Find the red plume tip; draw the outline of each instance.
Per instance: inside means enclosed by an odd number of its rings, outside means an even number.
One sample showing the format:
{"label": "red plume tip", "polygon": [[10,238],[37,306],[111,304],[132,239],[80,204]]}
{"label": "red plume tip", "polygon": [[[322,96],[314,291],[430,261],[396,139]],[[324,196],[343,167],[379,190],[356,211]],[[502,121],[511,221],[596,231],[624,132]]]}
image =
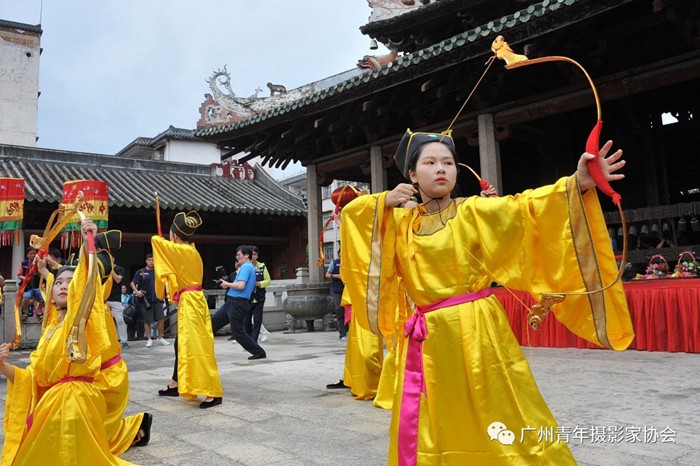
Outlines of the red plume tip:
{"label": "red plume tip", "polygon": [[484,191],[488,189],[491,185],[488,181],[482,179],[479,182],[481,190]]}

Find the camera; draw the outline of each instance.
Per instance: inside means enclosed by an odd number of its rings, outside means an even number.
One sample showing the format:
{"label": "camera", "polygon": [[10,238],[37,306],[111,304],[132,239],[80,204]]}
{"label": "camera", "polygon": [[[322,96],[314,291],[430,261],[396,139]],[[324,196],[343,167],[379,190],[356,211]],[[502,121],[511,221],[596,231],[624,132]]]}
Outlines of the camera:
{"label": "camera", "polygon": [[228,275],[225,268],[222,266],[216,266],[215,271],[219,276],[220,277],[213,280],[216,286],[220,288],[223,279],[227,278]]}

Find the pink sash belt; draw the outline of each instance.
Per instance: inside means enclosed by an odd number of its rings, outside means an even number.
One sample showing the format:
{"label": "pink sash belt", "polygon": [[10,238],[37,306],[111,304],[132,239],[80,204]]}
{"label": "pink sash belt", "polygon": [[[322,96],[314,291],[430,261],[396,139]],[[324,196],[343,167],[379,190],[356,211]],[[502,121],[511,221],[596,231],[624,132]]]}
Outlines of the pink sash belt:
{"label": "pink sash belt", "polygon": [[[83,382],[92,383],[94,379],[93,377],[83,376],[77,376],[75,377],[69,377],[62,379],[55,383],[49,386],[47,390],[56,386],[63,383],[70,382],[78,381]],[[26,422],[27,430],[31,429],[33,421],[33,411],[27,418]]]}
{"label": "pink sash belt", "polygon": [[117,355],[107,361],[103,362],[100,367],[100,370],[104,371],[106,369],[115,365],[120,361],[122,360],[121,354],[117,354]]}
{"label": "pink sash belt", "polygon": [[400,466],[414,466],[416,462],[419,414],[421,393],[426,394],[423,366],[422,343],[428,336],[425,314],[432,311],[478,300],[489,296],[493,293],[491,287],[482,290],[439,300],[426,306],[416,306],[415,312],[405,323],[405,335],[408,339],[404,378],[399,422],[398,443],[398,461]]}
{"label": "pink sash belt", "polygon": [[200,285],[194,285],[181,289],[174,293],[173,297],[173,301],[175,302],[179,302],[180,295],[185,292],[196,291],[202,291],[202,286]]}

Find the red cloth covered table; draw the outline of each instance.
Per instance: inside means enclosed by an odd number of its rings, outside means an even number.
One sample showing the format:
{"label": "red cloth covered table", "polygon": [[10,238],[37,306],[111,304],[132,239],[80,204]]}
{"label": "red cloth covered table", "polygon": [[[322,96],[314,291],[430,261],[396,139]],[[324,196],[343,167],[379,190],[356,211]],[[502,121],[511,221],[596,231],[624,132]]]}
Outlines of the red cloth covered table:
{"label": "red cloth covered table", "polygon": [[[700,279],[661,279],[627,282],[623,284],[636,337],[630,347],[640,350],[700,353]],[[548,315],[539,331],[532,330],[527,323],[527,310],[509,292],[502,288],[494,288],[494,293],[504,306],[515,336],[521,344],[526,346],[592,348],[600,348],[574,335],[556,320],[552,314]],[[536,302],[526,293],[515,291],[516,295],[530,307]]]}

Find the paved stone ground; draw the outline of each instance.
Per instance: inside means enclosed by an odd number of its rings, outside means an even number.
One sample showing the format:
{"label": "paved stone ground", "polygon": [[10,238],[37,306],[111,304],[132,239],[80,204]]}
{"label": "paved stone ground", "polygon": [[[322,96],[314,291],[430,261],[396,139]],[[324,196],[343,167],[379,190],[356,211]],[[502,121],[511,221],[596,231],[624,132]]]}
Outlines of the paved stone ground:
{"label": "paved stone ground", "polygon": [[[354,400],[347,390],[325,390],[325,384],[337,381],[342,371],[344,348],[334,332],[284,334],[276,331],[264,345],[268,354],[267,360],[247,361],[247,354],[238,345],[218,336],[216,340],[216,353],[225,392],[223,405],[207,410],[198,410],[198,402],[158,397],[157,390],[164,387],[171,373],[174,358],[172,346],[157,346],[147,350],[143,342],[136,342],[123,354],[130,367],[131,397],[128,413],[146,411],[154,414],[153,432],[150,445],[125,452],[123,458],[143,465],[283,465],[298,466],[321,465],[383,465],[386,460],[390,412],[373,407],[371,402]],[[569,442],[574,455],[581,466],[598,465],[700,465],[700,354],[638,352],[633,350],[621,353],[599,350],[525,348],[533,371],[544,396],[562,429],[570,429],[572,435]],[[674,432],[665,440],[631,442],[628,437],[634,430],[647,425],[652,435],[669,427]],[[622,433],[622,440],[596,442],[574,439],[574,430],[589,438],[594,430],[611,428]],[[7,383],[0,380],[0,398],[3,410]],[[28,353],[24,352],[11,362],[26,365]]]}

